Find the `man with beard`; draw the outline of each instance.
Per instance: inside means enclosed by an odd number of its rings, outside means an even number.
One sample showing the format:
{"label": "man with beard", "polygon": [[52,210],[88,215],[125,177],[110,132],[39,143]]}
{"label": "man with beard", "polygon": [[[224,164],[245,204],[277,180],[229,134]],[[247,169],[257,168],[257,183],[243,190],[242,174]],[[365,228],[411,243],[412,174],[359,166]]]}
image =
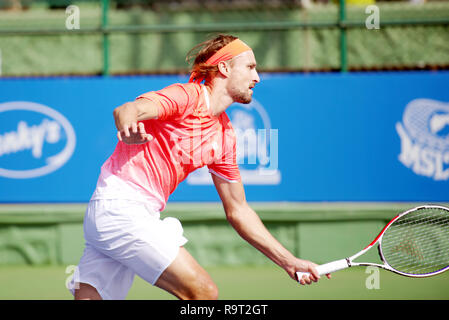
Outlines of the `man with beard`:
{"label": "man with beard", "polygon": [[[79,275],[74,284],[78,289],[72,291],[77,299],[124,299],[136,274],[151,284],[163,289],[181,299],[218,299],[218,289],[207,272],[202,268],[183,246],[186,242],[180,222],[173,218],[160,219],[160,214],[164,209],[169,196],[187,175],[200,167],[207,166],[224,207],[227,219],[240,236],[285,270],[291,278],[306,284],[317,281],[319,277],[314,263],[297,258],[281,245],[268,231],[258,216],[247,203],[236,160],[236,140],[234,131],[225,111],[233,102],[250,104],[254,87],[260,80],[256,68],[256,61],[252,49],[239,39],[230,35],[220,35],[201,44],[193,49],[197,50],[189,83],[171,85],[161,90],[146,93],[114,110],[114,117],[119,141],[113,154],[102,167],[95,191],[88,206],[84,221],[86,247],[79,264]],[[310,272],[301,279],[296,279],[296,271]]]}

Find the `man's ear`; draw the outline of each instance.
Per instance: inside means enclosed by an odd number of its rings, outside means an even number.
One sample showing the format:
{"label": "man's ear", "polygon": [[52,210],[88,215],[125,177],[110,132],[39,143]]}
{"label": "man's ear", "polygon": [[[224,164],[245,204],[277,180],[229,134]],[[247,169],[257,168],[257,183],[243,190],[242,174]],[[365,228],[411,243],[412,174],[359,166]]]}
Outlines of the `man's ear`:
{"label": "man's ear", "polygon": [[222,61],[217,64],[218,69],[219,73],[225,77],[229,77],[230,69],[230,65],[225,61]]}

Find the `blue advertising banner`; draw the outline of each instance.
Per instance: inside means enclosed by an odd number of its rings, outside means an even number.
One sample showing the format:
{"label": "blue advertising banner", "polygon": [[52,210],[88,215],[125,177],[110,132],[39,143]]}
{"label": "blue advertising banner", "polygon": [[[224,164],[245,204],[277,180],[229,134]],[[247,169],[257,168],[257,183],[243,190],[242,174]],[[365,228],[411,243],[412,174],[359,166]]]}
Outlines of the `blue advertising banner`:
{"label": "blue advertising banner", "polygon": [[[261,74],[261,83],[256,85],[252,102],[248,105],[233,104],[227,111],[237,135],[237,156],[248,201],[449,201],[449,72],[405,72],[401,73],[298,74]],[[145,77],[0,79],[0,202],[87,202],[94,190],[101,166],[113,151],[117,140],[112,113],[113,109],[145,92],[159,89],[176,82],[187,82],[186,76],[149,76]],[[170,201],[218,201],[219,199],[207,170],[200,169],[189,176],[170,197]]]}

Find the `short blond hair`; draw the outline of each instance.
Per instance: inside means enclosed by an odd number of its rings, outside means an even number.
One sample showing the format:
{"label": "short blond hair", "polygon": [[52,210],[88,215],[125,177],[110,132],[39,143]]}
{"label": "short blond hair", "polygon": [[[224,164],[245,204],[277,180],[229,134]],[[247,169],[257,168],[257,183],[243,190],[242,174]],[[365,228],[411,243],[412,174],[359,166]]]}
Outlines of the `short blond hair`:
{"label": "short blond hair", "polygon": [[189,51],[185,60],[190,63],[194,58],[193,64],[191,69],[191,73],[195,73],[196,76],[200,78],[204,78],[206,82],[208,82],[215,77],[218,72],[218,65],[207,65],[205,62],[213,55],[219,50],[231,42],[238,38],[237,37],[230,35],[221,34],[211,39],[203,42],[197,45]]}

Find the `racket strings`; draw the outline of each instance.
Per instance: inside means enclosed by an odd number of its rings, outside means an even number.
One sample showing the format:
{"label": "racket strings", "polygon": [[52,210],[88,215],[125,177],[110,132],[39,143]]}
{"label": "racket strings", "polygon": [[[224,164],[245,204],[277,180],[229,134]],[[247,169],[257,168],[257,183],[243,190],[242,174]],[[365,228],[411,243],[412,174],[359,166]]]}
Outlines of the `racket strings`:
{"label": "racket strings", "polygon": [[402,216],[392,223],[385,232],[381,241],[381,249],[384,260],[394,269],[400,272],[417,275],[423,275],[437,272],[449,266],[449,215],[447,211],[443,209],[433,208],[421,208]]}

